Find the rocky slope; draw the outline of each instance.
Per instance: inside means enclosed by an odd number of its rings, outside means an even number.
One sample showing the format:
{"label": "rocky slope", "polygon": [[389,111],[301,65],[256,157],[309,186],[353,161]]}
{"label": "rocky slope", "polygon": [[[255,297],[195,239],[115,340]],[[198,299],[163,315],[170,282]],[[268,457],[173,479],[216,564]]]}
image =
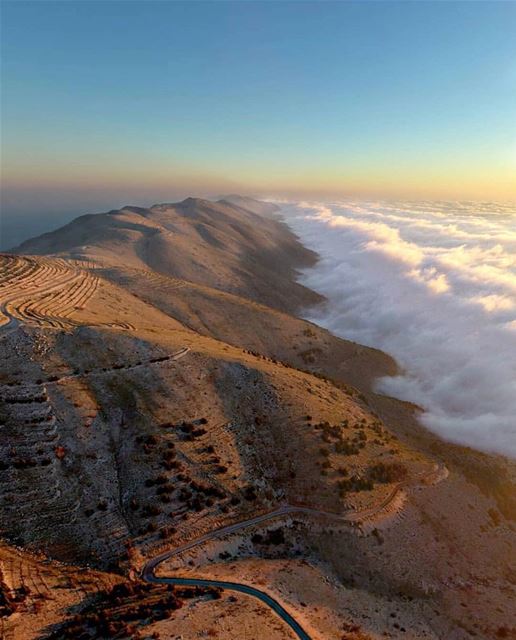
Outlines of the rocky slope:
{"label": "rocky slope", "polygon": [[[292,281],[297,270],[315,259],[276,217],[272,206],[230,196],[215,203],[195,199],[143,209],[132,207],[94,216],[84,216],[61,229],[27,242],[1,258],[4,276],[0,280],[0,430],[0,531],[6,541],[63,561],[133,576],[155,553],[288,504],[305,507],[307,512],[283,516],[196,547],[159,571],[189,571],[194,575],[230,577],[261,584],[297,616],[313,638],[428,638],[511,637],[511,556],[514,546],[511,462],[446,445],[417,425],[417,408],[373,393],[374,377],[395,372],[395,364],[387,355],[338,338],[288,313],[321,298]],[[139,619],[136,624],[168,637],[182,633],[186,639],[209,630],[223,638],[257,623],[246,600],[231,614],[236,626],[229,631],[200,597],[193,601],[190,625],[176,612],[165,622]],[[13,638],[46,637],[47,619],[20,626],[13,611],[4,615],[4,624]],[[59,620],[70,619],[69,603],[52,587]],[[270,638],[289,637],[289,630],[275,624],[272,617]],[[137,596],[143,602],[162,600],[143,591]],[[115,616],[124,625],[124,606]],[[88,627],[90,638],[101,632]]]}
{"label": "rocky slope", "polygon": [[[292,281],[296,268],[312,264],[315,259],[314,254],[300,245],[287,227],[278,221],[226,201],[213,202],[188,197],[184,202],[159,204],[146,208],[129,206],[103,214],[81,216],[62,228],[25,242],[12,252],[22,254],[51,255],[98,265],[141,269],[242,295],[282,310],[293,311],[297,306],[313,303],[321,299],[317,294]],[[275,211],[271,205],[266,210]]]}

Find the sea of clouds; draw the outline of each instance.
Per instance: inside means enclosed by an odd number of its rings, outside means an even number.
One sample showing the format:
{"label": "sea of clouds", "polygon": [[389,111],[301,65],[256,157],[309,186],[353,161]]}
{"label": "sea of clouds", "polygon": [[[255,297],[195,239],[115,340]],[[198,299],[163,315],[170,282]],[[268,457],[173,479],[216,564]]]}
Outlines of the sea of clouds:
{"label": "sea of clouds", "polygon": [[328,304],[306,312],[305,317],[342,337],[382,349],[395,357],[403,373],[399,376],[379,379],[377,385],[380,392],[414,402],[424,408],[422,419],[426,426],[446,439],[480,449],[516,457],[516,206],[507,204],[440,202],[415,202],[396,203],[349,202],[281,204],[288,223],[304,244],[320,254],[318,265],[302,273],[301,282],[327,296]]}

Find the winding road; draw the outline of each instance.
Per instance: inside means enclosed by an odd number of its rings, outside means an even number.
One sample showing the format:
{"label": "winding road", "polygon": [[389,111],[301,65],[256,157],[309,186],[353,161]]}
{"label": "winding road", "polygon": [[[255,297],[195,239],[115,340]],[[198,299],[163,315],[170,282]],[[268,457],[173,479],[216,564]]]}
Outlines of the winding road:
{"label": "winding road", "polygon": [[158,565],[170,558],[184,552],[208,541],[275,518],[295,513],[339,517],[334,514],[330,514],[313,509],[288,505],[283,505],[275,510],[242,521],[218,528],[194,540],[152,558],[144,566],[141,574],[143,579],[149,582],[161,584],[170,584],[180,586],[216,587],[228,590],[240,592],[258,599],[271,608],[291,629],[297,638],[304,640],[312,640],[310,636],[295,619],[280,603],[265,592],[251,586],[242,583],[196,578],[166,577],[156,577],[155,572]]}
{"label": "winding road", "polygon": [[257,598],[270,607],[289,626],[296,636],[302,640],[312,640],[311,636],[305,631],[302,627],[285,609],[280,603],[265,592],[241,583],[204,579],[172,578],[166,577],[158,578],[153,575],[151,578],[147,578],[150,582],[170,584],[180,586],[188,586],[215,587],[238,592]]}
{"label": "winding road", "polygon": [[[223,589],[239,592],[255,597],[268,606],[289,626],[297,638],[304,640],[312,640],[311,637],[284,607],[267,593],[249,585],[235,582],[197,578],[171,577],[167,576],[159,577],[155,575],[156,568],[162,563],[171,558],[211,540],[272,519],[288,515],[307,515],[330,518],[337,521],[348,523],[356,522],[365,517],[370,517],[385,508],[396,496],[402,489],[410,485],[414,486],[419,483],[412,480],[398,483],[380,504],[363,510],[345,514],[338,514],[308,507],[285,504],[276,509],[251,518],[218,528],[171,550],[166,551],[148,560],[142,570],[141,575],[144,580],[153,583],[183,586],[217,587]],[[444,464],[438,463],[431,472],[426,474],[419,479],[422,483],[431,481],[438,482],[446,478],[447,470]]]}

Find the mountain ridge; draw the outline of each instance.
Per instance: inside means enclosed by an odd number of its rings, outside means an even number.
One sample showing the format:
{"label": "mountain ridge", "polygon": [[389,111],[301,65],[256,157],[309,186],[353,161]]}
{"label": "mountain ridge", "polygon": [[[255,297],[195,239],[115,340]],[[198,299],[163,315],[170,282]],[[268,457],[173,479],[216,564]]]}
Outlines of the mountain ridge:
{"label": "mountain ridge", "polygon": [[217,203],[202,199],[188,198],[179,203],[154,205],[150,208],[126,206],[106,213],[82,216],[59,229],[26,241],[11,251],[16,254],[51,255],[73,260],[91,261],[106,265],[123,265],[134,268],[149,268],[162,274],[229,291],[287,311],[293,311],[295,306],[307,306],[323,298],[294,281],[296,268],[313,265],[316,255],[300,245],[295,237],[282,222],[264,217],[229,202]]}
{"label": "mountain ridge", "polygon": [[[200,578],[262,583],[315,640],[341,637],[372,640],[404,633],[420,639],[463,638],[460,628],[489,639],[503,627],[510,604],[509,562],[511,497],[505,486],[515,468],[502,459],[448,445],[418,425],[413,406],[373,393],[376,376],[396,374],[396,363],[386,354],[339,338],[297,316],[300,309],[325,300],[295,282],[299,269],[312,265],[318,257],[306,250],[267,204],[262,215],[237,205],[191,198],[179,203],[124,208],[78,219],[63,228],[23,243],[10,254],[1,254],[0,301],[0,427],[10,442],[0,447],[0,531],[8,546],[0,549],[0,562],[11,563],[12,545],[46,553],[59,581],[57,560],[97,568],[107,586],[133,577],[164,551],[191,545],[208,533],[209,540],[186,555],[169,553],[163,571]],[[123,587],[116,597],[95,595],[97,605],[122,625],[136,597],[142,612],[135,624],[141,631],[190,636],[194,624],[205,630],[211,606],[199,592],[188,623],[176,612],[167,623],[143,615],[158,597],[138,586]],[[75,636],[83,621],[45,604],[39,614],[30,617],[33,633],[9,613],[5,626],[15,639]],[[243,601],[232,613],[240,635],[250,624],[259,636],[259,625]],[[260,523],[218,538],[212,533],[245,521]],[[471,606],[464,608],[457,592],[467,579]],[[42,571],[42,561],[22,561],[31,577]],[[272,618],[269,634],[272,640],[288,638]],[[36,606],[37,597],[30,593],[20,606],[28,613]],[[58,635],[49,636],[42,621],[52,621]],[[50,588],[51,598],[63,603],[57,587]],[[91,617],[83,632],[94,638]],[[89,595],[77,605],[88,613]],[[479,580],[467,577],[473,563]]]}

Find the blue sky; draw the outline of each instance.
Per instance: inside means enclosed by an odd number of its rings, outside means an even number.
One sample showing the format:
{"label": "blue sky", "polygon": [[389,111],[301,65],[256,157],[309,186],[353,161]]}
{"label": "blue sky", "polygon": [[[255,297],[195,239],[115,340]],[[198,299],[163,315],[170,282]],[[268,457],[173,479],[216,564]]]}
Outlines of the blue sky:
{"label": "blue sky", "polygon": [[34,192],[58,203],[63,194],[88,190],[120,197],[189,187],[208,192],[220,184],[252,190],[257,193],[345,193],[489,197],[515,195],[516,151],[516,2],[200,2],[74,1],[2,2],[2,166],[9,207],[16,207],[16,194]]}

